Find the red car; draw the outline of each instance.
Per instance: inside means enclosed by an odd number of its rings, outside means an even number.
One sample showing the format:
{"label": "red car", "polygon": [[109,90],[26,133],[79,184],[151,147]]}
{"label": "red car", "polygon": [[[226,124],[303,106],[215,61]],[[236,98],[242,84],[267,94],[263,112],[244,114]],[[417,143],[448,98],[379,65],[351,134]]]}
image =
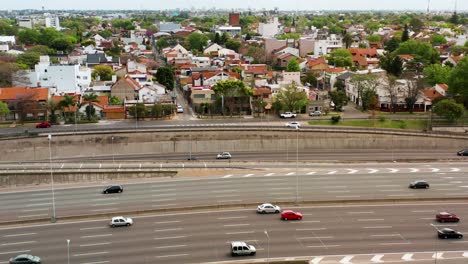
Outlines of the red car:
{"label": "red car", "polygon": [[293,210],[284,210],[281,214],[281,219],[286,220],[284,221],[291,220],[300,220],[304,217],[303,216],[301,213],[292,211]]}
{"label": "red car", "polygon": [[459,222],[460,220],[460,218],[456,215],[452,213],[448,212],[438,212],[440,213],[436,214],[436,220],[439,222]]}
{"label": "red car", "polygon": [[48,128],[52,126],[52,124],[48,122],[44,121],[46,122],[42,122],[36,125],[36,128]]}

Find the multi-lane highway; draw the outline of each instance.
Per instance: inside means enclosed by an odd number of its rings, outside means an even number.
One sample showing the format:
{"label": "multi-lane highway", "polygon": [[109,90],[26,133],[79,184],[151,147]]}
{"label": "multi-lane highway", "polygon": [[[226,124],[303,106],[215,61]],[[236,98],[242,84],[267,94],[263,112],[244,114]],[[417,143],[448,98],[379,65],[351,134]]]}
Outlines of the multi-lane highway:
{"label": "multi-lane highway", "polygon": [[[300,210],[304,215],[303,221],[282,221],[277,214],[264,215],[256,214],[255,209],[232,211],[196,212],[136,217],[134,226],[111,229],[108,225],[108,219],[69,223],[64,223],[12,228],[2,228],[0,232],[0,263],[5,263],[10,256],[24,252],[41,256],[46,264],[64,264],[67,259],[67,239],[71,239],[70,248],[70,263],[78,264],[125,263],[198,263],[230,260],[229,242],[235,240],[247,241],[258,249],[257,256],[248,258],[267,258],[268,250],[271,258],[284,257],[309,256],[313,263],[338,263],[346,258],[345,263],[357,263],[364,260],[377,262],[384,261],[430,259],[436,254],[439,259],[459,258],[467,260],[468,255],[464,252],[468,240],[438,240],[436,234],[436,228],[450,227],[468,233],[468,206],[464,204],[441,204],[360,205],[352,206],[319,206],[304,208],[291,208]],[[458,223],[438,223],[433,220],[436,212],[448,210],[456,213],[463,219]],[[269,234],[269,244],[266,236],[265,231]]]}
{"label": "multi-lane highway", "polygon": [[[77,188],[56,188],[54,193],[57,217],[63,216],[165,208],[207,205],[239,204],[272,201],[290,202],[295,200],[304,201],[353,200],[416,198],[466,197],[468,192],[468,167],[465,163],[413,164],[388,163],[390,164],[366,164],[360,165],[348,164],[316,165],[308,168],[304,167],[297,170],[289,168],[267,168],[252,170],[216,172],[218,175],[154,180],[149,183],[124,184],[124,192],[120,194],[101,194],[102,187],[110,183],[105,183]],[[0,221],[46,218],[51,215],[52,199],[50,186],[40,186],[38,191],[17,192],[13,189],[5,190],[0,196]],[[431,185],[431,189],[419,190],[408,189],[408,182],[425,178]]]}

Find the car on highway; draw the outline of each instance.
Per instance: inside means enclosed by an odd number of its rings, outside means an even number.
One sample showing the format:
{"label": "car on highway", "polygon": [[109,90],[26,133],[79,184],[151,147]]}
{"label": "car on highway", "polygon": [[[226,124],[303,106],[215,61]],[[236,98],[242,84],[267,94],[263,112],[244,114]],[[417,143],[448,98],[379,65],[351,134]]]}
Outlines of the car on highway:
{"label": "car on highway", "polygon": [[257,212],[260,213],[264,214],[267,213],[279,213],[281,212],[281,208],[279,206],[271,204],[272,203],[263,203],[257,207]]}
{"label": "car on highway", "polygon": [[438,238],[443,239],[451,238],[455,238],[459,239],[463,238],[463,234],[457,231],[450,228],[445,228],[437,230],[438,234]]}
{"label": "car on highway", "polygon": [[46,121],[36,124],[36,128],[49,128],[53,125],[52,124]]}
{"label": "car on highway", "polygon": [[120,216],[116,217],[113,217],[111,220],[110,225],[111,227],[126,226],[131,226],[133,224],[133,220],[131,218]]}
{"label": "car on highway", "polygon": [[409,188],[416,189],[426,189],[430,187],[429,183],[427,181],[421,180],[418,180],[414,181],[409,184]]}
{"label": "car on highway", "polygon": [[187,159],[188,161],[197,160],[199,159],[195,156],[189,156]]}
{"label": "car on highway", "polygon": [[443,223],[444,222],[459,222],[460,220],[460,218],[455,214],[448,212],[440,212],[436,214],[436,221]]}
{"label": "car on highway", "polygon": [[250,255],[252,256],[256,254],[256,248],[252,245],[247,244],[246,242],[240,241],[235,241],[231,242],[231,255],[234,256]]}
{"label": "car on highway", "polygon": [[313,111],[315,112],[311,112],[310,111],[309,116],[321,116],[322,114],[322,112],[320,111]]}
{"label": "car on highway", "polygon": [[41,261],[40,257],[31,255],[29,254],[22,254],[18,255],[9,259],[9,264],[40,264],[41,262]]}
{"label": "car on highway", "polygon": [[120,185],[111,185],[106,187],[105,187],[102,192],[103,194],[114,193],[119,193],[123,192],[123,187]]}
{"label": "car on highway", "polygon": [[217,153],[216,159],[231,159],[232,157],[230,153],[228,152],[223,152],[218,154]]}
{"label": "car on highway", "polygon": [[291,210],[284,210],[281,214],[281,219],[286,220],[284,221],[293,220],[300,220],[304,217],[303,216],[300,212],[295,212]]}
{"label": "car on highway", "polygon": [[468,156],[468,149],[463,149],[459,151],[457,153],[458,156]]}
{"label": "car on highway", "polygon": [[286,123],[285,126],[288,127],[293,128],[297,128],[301,127],[301,124],[298,122],[288,122],[290,123]]}

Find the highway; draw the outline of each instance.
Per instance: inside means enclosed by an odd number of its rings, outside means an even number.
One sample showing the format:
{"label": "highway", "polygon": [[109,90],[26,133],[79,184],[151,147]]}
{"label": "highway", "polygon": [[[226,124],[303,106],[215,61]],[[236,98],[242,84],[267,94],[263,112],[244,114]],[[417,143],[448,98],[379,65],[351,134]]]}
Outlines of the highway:
{"label": "highway", "polygon": [[[414,163],[371,163],[369,164],[332,164],[316,165],[296,170],[292,168],[267,168],[251,170],[232,170],[218,171],[211,175],[155,179],[145,183],[124,184],[124,192],[120,194],[101,194],[102,188],[111,183],[89,184],[79,187],[67,186],[58,186],[55,191],[56,216],[64,216],[85,214],[108,213],[133,210],[142,210],[191,206],[253,203],[269,201],[291,202],[296,200],[296,194],[299,201],[326,201],[380,199],[466,197],[468,192],[468,166],[464,163],[434,163],[429,165]],[[50,184],[23,191],[12,188],[3,189],[0,195],[0,221],[8,221],[51,217],[52,195]],[[415,190],[407,188],[410,181],[425,179],[431,184],[431,188],[426,190]]]}
{"label": "highway", "polygon": [[[337,263],[345,258],[349,261],[379,260],[377,261],[432,259],[436,250],[438,258],[445,259],[468,257],[465,251],[468,240],[437,240],[435,228],[450,227],[468,234],[468,206],[464,204],[428,204],[320,206],[300,208],[305,218],[301,221],[281,221],[278,214],[262,215],[256,213],[254,209],[231,211],[196,212],[136,217],[134,226],[111,229],[108,225],[108,219],[32,226],[2,228],[0,238],[0,264],[5,263],[10,256],[24,252],[41,256],[44,264],[60,264],[67,263],[67,246],[66,239],[70,239],[70,264],[127,263],[198,263],[231,260],[228,242],[235,240],[246,241],[254,245],[258,250],[256,257],[236,257],[235,260],[253,258],[267,258],[268,246],[271,258],[284,257],[307,256],[317,264],[324,263]],[[435,213],[441,210],[456,212],[461,218],[462,222],[439,224],[434,221]],[[265,229],[269,235],[269,244],[265,233]]]}

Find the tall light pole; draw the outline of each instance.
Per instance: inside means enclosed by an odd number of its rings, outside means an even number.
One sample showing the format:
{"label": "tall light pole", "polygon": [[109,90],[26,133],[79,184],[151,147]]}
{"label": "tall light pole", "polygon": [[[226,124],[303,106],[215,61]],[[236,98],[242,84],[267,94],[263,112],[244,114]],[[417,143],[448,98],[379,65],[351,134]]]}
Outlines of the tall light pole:
{"label": "tall light pole", "polygon": [[299,144],[298,140],[299,126],[294,127],[296,128],[296,197],[295,201],[296,205],[298,204],[299,188],[299,183],[298,166],[298,148]]}
{"label": "tall light pole", "polygon": [[[434,258],[434,263],[437,264],[438,253],[437,248],[437,243],[438,239],[436,239],[434,243],[434,249],[435,253]],[[438,230],[438,229],[435,225],[431,223],[430,225],[435,229],[436,229],[437,232]]]}
{"label": "tall light pole", "polygon": [[135,113],[136,121],[135,128],[138,129],[138,117],[137,110],[138,112],[137,108],[138,100],[137,103],[135,105]]}
{"label": "tall light pole", "polygon": [[269,247],[269,235],[267,231],[268,230],[264,230],[264,232],[267,238],[267,263],[269,263],[270,252]]}
{"label": "tall light pole", "polygon": [[189,143],[190,141],[189,150],[189,160],[192,160],[192,140],[191,131],[190,129],[189,136]]}
{"label": "tall light pole", "polygon": [[78,104],[77,106],[78,102],[76,102],[75,105],[75,134],[77,131],[77,118]]}
{"label": "tall light pole", "polygon": [[115,164],[114,147],[113,149],[113,146],[114,136],[112,136],[111,139],[111,146],[112,156],[113,164]]}
{"label": "tall light pole", "polygon": [[52,195],[52,215],[51,222],[55,222],[56,221],[56,217],[55,200],[54,181],[53,175],[52,160],[51,149],[51,145],[52,135],[50,134],[48,134],[49,152],[50,170],[51,183]]}
{"label": "tall light pole", "polygon": [[67,239],[67,264],[70,264],[70,239]]}

